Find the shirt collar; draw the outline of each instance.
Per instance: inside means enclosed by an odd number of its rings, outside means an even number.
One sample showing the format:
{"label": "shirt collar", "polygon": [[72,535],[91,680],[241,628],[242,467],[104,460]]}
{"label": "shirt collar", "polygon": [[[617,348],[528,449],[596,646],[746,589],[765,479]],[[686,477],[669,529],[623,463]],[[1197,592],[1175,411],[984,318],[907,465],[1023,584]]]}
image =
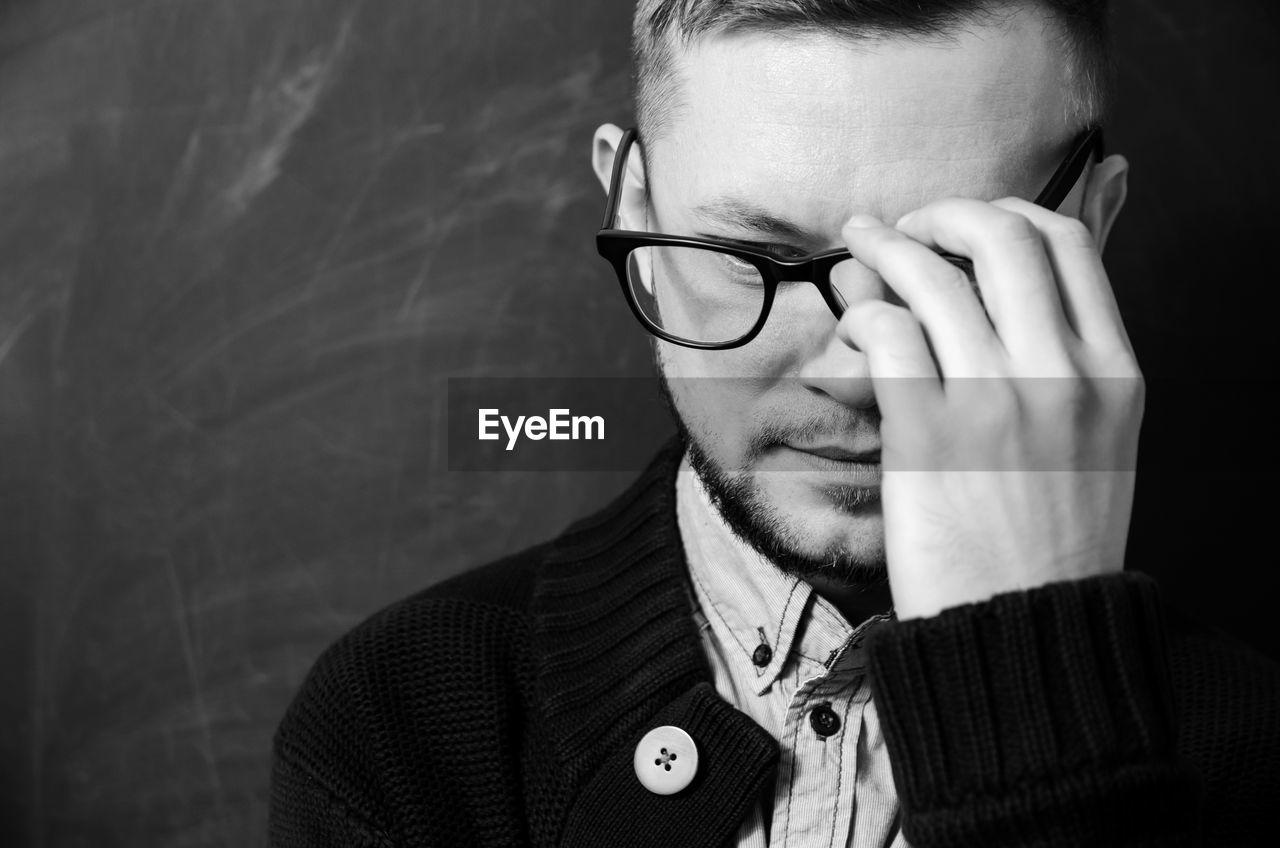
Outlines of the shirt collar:
{"label": "shirt collar", "polygon": [[[721,517],[701,481],[685,458],[677,472],[676,513],[695,596],[723,649],[737,664],[745,680],[752,681],[756,695],[762,694],[778,679],[792,650],[805,653],[832,668],[837,655],[848,656],[844,646],[860,642],[860,633],[891,615],[875,616],[853,629],[832,605],[814,593],[810,583],[784,572],[733,533]],[[795,642],[802,631],[801,645]],[[768,657],[762,665],[756,661]]]}
{"label": "shirt collar", "polygon": [[[813,589],[805,582],[784,573],[739,538],[724,523],[701,482],[685,458],[676,476],[676,512],[695,595],[726,652],[748,672],[747,679],[755,682],[756,695],[768,689],[780,674]],[[760,645],[767,645],[769,658],[764,666],[752,662]]]}

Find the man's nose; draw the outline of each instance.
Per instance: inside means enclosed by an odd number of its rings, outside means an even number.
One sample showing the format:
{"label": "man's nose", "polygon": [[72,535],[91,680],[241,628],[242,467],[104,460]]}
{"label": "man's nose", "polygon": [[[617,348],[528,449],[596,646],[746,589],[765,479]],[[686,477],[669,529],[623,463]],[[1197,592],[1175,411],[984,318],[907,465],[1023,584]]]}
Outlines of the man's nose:
{"label": "man's nose", "polygon": [[[835,322],[830,322],[821,341],[816,343],[800,368],[799,377],[806,388],[823,394],[847,406],[858,408],[873,407],[875,402],[866,355],[842,341],[835,334]],[[891,297],[879,276],[857,260],[850,259],[837,265],[831,275],[832,286],[838,293],[838,300],[848,304],[869,298]]]}
{"label": "man's nose", "polygon": [[836,323],[832,321],[827,331],[824,343],[817,346],[801,365],[798,376],[802,384],[809,390],[825,395],[846,406],[864,409],[874,406],[875,401],[867,356],[843,342],[835,334]]}

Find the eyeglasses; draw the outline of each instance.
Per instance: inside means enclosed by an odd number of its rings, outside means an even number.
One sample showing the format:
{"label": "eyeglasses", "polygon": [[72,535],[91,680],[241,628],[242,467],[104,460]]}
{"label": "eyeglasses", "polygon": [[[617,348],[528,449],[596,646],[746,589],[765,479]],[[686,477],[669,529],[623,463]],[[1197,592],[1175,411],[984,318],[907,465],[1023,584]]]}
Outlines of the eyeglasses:
{"label": "eyeglasses", "polygon": [[[638,137],[636,128],[625,131],[616,153],[602,228],[597,233],[597,252],[613,265],[631,310],[648,331],[669,342],[698,349],[729,349],[747,344],[762,330],[782,282],[812,282],[834,315],[839,319],[847,304],[830,280],[830,270],[838,263],[853,257],[843,247],[797,257],[780,257],[776,253],[730,240],[688,237],[615,228],[629,150]],[[1101,128],[1095,126],[1084,130],[1033,203],[1055,211],[1073,188],[1091,157],[1100,162],[1104,148]],[[965,271],[973,279],[972,261],[942,252],[938,255]]]}

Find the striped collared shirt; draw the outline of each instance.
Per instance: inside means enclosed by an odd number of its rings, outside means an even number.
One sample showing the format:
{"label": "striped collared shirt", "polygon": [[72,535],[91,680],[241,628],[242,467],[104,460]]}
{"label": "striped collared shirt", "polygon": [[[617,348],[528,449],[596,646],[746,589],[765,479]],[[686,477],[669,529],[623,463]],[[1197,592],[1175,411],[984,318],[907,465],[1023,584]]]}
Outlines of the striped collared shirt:
{"label": "striped collared shirt", "polygon": [[805,581],[785,574],[734,535],[722,520],[686,459],[677,477],[677,515],[698,609],[694,614],[719,695],[752,718],[779,742],[781,755],[776,780],[740,828],[735,843],[739,848],[837,846],[856,848],[910,848],[899,830],[898,804],[887,751],[868,684],[862,640],[869,630],[889,618],[891,614],[873,616],[855,628]]}

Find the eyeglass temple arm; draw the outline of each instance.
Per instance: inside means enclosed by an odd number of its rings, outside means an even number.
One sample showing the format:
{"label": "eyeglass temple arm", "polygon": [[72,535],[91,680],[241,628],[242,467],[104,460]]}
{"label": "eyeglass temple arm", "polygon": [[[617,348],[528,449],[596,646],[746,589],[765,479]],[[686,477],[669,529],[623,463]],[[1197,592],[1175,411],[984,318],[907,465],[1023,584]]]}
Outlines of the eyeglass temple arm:
{"label": "eyeglass temple arm", "polygon": [[1083,171],[1088,158],[1092,156],[1099,162],[1103,160],[1105,150],[1102,129],[1096,125],[1085,131],[1080,137],[1071,153],[1059,166],[1034,202],[1035,204],[1054,211],[1060,206],[1072,189]]}
{"label": "eyeglass temple arm", "polygon": [[622,175],[626,164],[627,154],[637,134],[636,128],[630,128],[624,132],[616,151],[613,166],[608,197],[601,229],[612,229],[620,201]]}

